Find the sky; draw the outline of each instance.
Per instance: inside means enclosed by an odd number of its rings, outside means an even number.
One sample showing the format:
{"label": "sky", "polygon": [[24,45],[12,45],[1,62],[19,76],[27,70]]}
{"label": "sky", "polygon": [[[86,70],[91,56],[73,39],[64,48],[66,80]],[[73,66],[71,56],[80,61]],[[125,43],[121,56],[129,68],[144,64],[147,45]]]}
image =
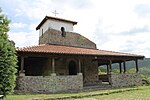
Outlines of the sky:
{"label": "sky", "polygon": [[23,47],[27,46],[38,45],[39,33],[35,28],[42,20],[46,16],[56,16],[51,12],[58,11],[57,17],[75,21],[79,22],[74,27],[74,32],[80,33],[82,35],[88,38],[97,44],[98,49],[114,51],[119,52],[123,52],[143,55],[149,58],[150,56],[150,0],[0,0],[0,6],[2,9],[4,14],[11,20],[10,29],[8,33],[9,39],[14,41],[16,43],[16,47]]}

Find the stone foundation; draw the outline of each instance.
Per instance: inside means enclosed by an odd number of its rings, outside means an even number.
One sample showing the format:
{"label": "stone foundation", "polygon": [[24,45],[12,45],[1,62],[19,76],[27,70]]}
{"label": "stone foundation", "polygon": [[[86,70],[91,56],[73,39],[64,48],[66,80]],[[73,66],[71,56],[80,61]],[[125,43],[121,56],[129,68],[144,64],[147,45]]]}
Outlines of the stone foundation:
{"label": "stone foundation", "polygon": [[30,76],[18,77],[17,80],[17,91],[20,93],[54,93],[67,91],[78,90],[83,89],[83,78],[82,74],[77,74],[79,75],[65,76],[48,76],[42,77],[44,76]]}
{"label": "stone foundation", "polygon": [[112,85],[112,87],[125,87],[137,85],[138,87],[138,85],[142,85],[142,81],[141,77],[139,73],[136,73],[132,74],[113,74],[110,76],[110,80]]}

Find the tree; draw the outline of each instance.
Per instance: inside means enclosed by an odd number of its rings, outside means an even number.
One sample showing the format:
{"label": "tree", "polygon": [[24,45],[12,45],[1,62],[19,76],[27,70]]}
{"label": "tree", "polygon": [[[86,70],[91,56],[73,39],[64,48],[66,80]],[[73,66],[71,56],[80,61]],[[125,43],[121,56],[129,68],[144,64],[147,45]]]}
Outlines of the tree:
{"label": "tree", "polygon": [[12,93],[15,87],[16,76],[15,75],[17,71],[17,58],[16,53],[15,46],[9,41],[7,33],[9,30],[9,26],[10,20],[3,14],[1,8],[0,10],[0,94],[8,94]]}

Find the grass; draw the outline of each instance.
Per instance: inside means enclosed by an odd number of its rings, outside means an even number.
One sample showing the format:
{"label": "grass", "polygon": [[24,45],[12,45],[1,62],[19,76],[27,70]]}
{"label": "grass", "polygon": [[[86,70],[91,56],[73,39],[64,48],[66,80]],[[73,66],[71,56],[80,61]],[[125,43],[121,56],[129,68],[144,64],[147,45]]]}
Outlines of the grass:
{"label": "grass", "polygon": [[95,96],[89,98],[85,98],[79,99],[77,100],[89,100],[87,99],[94,100],[150,100],[150,86],[144,86],[142,87],[138,87],[138,90],[132,91],[126,91],[122,92],[118,93],[120,92],[116,93],[112,93],[107,95]]}
{"label": "grass", "polygon": [[64,98],[62,99],[61,100],[67,100],[65,99],[74,100],[150,100],[150,86],[141,86],[139,87],[125,88],[119,89],[103,90],[96,91],[90,92],[71,93],[57,94],[39,94],[33,95],[29,94],[23,95],[8,95],[5,100],[42,100],[46,99],[47,100],[51,100],[51,99],[55,100],[55,98],[60,100],[59,98]]}

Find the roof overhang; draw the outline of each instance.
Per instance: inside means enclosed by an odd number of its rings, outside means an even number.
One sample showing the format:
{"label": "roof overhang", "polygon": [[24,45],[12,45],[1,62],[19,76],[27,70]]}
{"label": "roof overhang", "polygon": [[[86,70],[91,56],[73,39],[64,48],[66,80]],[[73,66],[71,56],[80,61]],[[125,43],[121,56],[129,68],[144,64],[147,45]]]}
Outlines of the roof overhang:
{"label": "roof overhang", "polygon": [[77,23],[78,22],[73,21],[60,18],[56,17],[46,16],[45,17],[36,28],[36,30],[40,29],[40,28],[46,21],[50,19],[54,20],[63,21],[61,22],[73,23],[71,24],[76,25]]}
{"label": "roof overhang", "polygon": [[144,59],[144,56],[143,55],[139,55],[126,53],[116,52],[103,50],[93,49],[83,48],[67,46],[57,45],[48,45],[45,44],[43,45],[34,46],[30,47],[20,48],[16,49],[18,54],[21,55],[33,55],[33,54],[38,56],[39,55],[46,56],[46,55],[48,56],[53,55],[51,56],[57,55],[61,56],[66,55],[83,56],[91,56],[96,59],[103,60],[108,60],[108,58],[113,60],[117,60],[117,61],[121,59],[122,60],[129,60]]}

